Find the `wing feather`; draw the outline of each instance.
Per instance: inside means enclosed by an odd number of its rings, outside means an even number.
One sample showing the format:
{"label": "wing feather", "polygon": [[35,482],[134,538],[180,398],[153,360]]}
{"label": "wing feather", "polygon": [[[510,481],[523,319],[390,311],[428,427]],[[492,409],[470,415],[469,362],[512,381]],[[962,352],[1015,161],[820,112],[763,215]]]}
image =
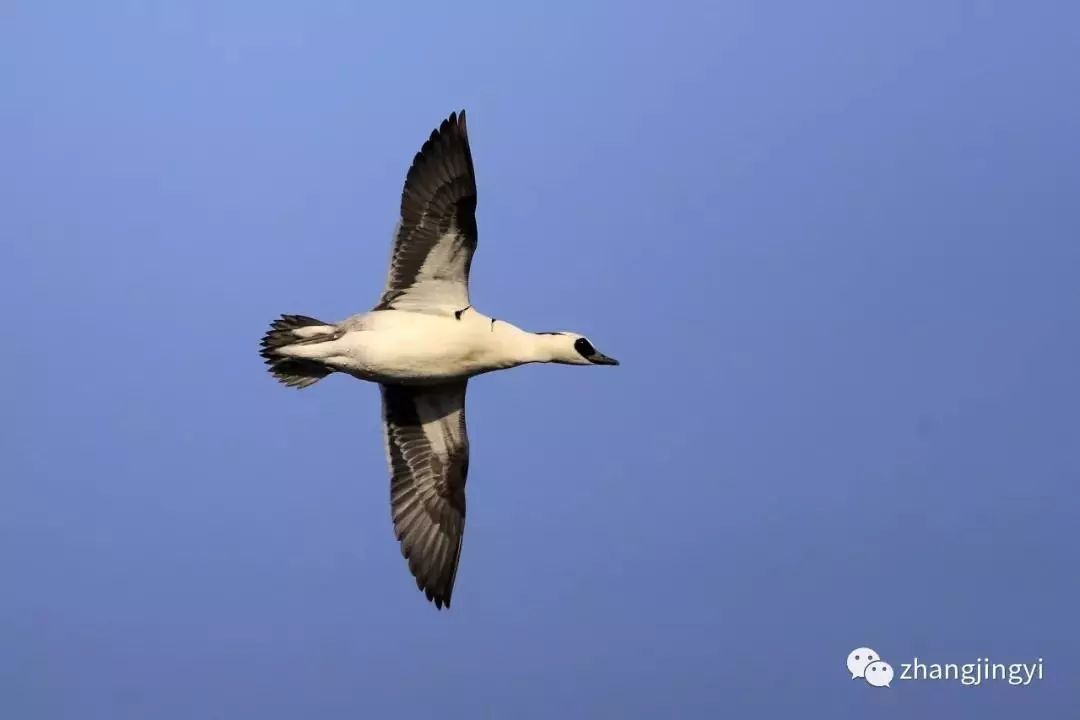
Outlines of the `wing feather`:
{"label": "wing feather", "polygon": [[391,473],[391,507],[396,536],[418,586],[438,608],[449,607],[461,551],[466,509],[465,490],[468,469],[469,449],[464,409],[466,381],[431,387],[382,386],[384,422]]}
{"label": "wing feather", "polygon": [[469,272],[478,237],[475,215],[477,196],[473,164],[464,111],[450,115],[431,135],[414,158],[403,188],[398,228],[396,233],[387,285],[375,310],[395,309],[422,312],[447,313],[469,306]]}

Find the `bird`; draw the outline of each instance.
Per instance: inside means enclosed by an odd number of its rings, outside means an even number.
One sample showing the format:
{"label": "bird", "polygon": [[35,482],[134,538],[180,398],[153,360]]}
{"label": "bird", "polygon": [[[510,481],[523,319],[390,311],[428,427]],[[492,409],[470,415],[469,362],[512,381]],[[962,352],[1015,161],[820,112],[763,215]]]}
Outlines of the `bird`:
{"label": "bird", "polygon": [[478,375],[532,363],[554,363],[583,366],[616,366],[618,361],[598,351],[585,335],[568,332],[528,332],[508,322],[485,315],[472,306],[469,289],[470,271],[478,240],[476,216],[477,189],[464,109],[450,114],[432,132],[415,155],[405,178],[385,289],[372,310],[329,324],[306,315],[282,314],[262,337],[260,353],[273,376],[284,385],[303,390],[335,372],[380,385],[383,428],[390,473],[391,514],[396,538],[418,588],[437,609],[449,608],[461,555],[466,513],[466,484],[470,457],[465,408],[467,381]]}

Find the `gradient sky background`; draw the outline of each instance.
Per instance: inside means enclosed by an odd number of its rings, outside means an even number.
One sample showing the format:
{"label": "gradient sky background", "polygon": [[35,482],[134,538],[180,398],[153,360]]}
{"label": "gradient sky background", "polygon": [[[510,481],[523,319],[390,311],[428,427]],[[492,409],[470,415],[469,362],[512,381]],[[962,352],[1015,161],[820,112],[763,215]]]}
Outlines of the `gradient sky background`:
{"label": "gradient sky background", "polygon": [[[230,3],[14,2],[0,9],[4,101],[0,105],[0,305],[4,312],[0,514],[0,716],[14,719],[723,717],[1062,717],[1080,690],[1078,523],[1080,519],[1080,99],[1080,11],[1068,2],[378,3]],[[383,284],[402,181],[413,154],[443,116],[467,107],[480,190],[473,297],[481,310],[533,330],[578,329],[624,363],[620,368],[528,367],[479,379],[470,386],[471,465],[468,526],[452,611],[437,613],[415,589],[392,535],[377,388],[339,375],[301,393],[278,386],[261,366],[257,341],[278,312],[301,312],[333,321],[372,306]],[[899,681],[879,691],[845,674],[846,653],[862,643],[899,662],[1045,661],[1045,680],[1030,687]]]}

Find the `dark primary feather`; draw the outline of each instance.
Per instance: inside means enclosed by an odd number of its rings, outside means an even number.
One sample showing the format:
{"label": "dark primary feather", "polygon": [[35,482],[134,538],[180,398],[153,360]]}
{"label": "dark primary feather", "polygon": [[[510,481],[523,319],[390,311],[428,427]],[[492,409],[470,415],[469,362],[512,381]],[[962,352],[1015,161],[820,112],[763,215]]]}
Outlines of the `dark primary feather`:
{"label": "dark primary feather", "polygon": [[473,254],[477,245],[477,227],[475,217],[477,195],[472,156],[467,133],[465,112],[452,114],[434,131],[416,155],[408,173],[402,193],[399,224],[395,240],[387,286],[376,310],[404,307],[408,309],[460,302],[459,308],[468,304],[468,278]]}
{"label": "dark primary feather", "polygon": [[466,381],[432,387],[382,386],[384,421],[391,472],[391,507],[396,536],[418,586],[438,608],[449,607],[461,551],[466,509],[465,490],[469,459],[469,451],[464,408]]}

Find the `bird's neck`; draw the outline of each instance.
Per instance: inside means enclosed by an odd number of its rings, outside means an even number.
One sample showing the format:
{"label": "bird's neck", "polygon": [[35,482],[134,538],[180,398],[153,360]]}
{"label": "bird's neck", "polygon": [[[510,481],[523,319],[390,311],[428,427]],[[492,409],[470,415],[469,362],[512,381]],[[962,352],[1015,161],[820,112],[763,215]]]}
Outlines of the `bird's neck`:
{"label": "bird's neck", "polygon": [[508,322],[497,320],[492,324],[491,329],[507,360],[516,365],[531,363],[543,363],[552,362],[554,355],[553,351],[554,347],[553,336],[548,334],[528,332]]}

